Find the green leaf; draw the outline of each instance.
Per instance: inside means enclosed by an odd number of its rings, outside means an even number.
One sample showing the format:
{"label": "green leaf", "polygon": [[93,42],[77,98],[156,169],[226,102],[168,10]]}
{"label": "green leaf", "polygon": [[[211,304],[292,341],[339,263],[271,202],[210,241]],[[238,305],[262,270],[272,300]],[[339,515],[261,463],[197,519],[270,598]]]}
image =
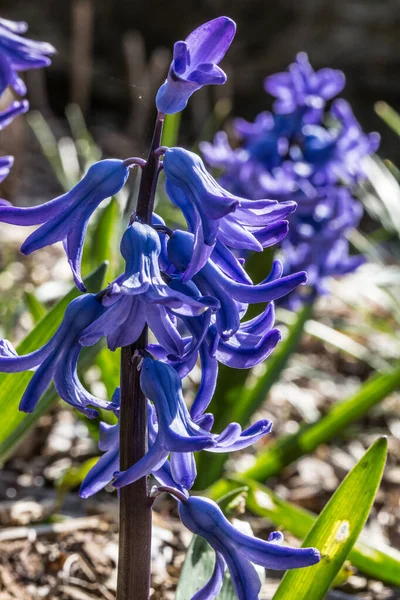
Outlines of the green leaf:
{"label": "green leaf", "polygon": [[181,113],[176,113],[174,114],[169,114],[165,116],[164,124],[163,128],[162,139],[161,145],[171,147],[176,146],[178,141],[179,133],[181,118]]}
{"label": "green leaf", "polygon": [[120,211],[118,203],[115,196],[101,212],[96,225],[92,233],[88,249],[90,256],[90,264],[92,267],[105,260],[109,260],[109,271],[107,275],[108,280],[112,280],[117,269],[119,260],[118,226],[121,219]]}
{"label": "green leaf", "polygon": [[[37,419],[40,412],[39,405],[33,415],[26,415],[18,410],[20,400],[33,374],[31,371],[20,373],[0,373],[0,412],[2,416],[0,423],[0,462],[4,461],[4,457],[9,455],[11,446],[14,447],[22,437],[18,437],[26,434],[28,429]],[[19,345],[17,351],[20,355],[29,353],[44,345],[55,332],[60,324],[67,306],[73,299],[79,295],[79,291],[74,288],[47,313],[44,317]],[[88,290],[92,292],[98,291],[102,285],[107,266],[105,262],[85,280]],[[41,398],[46,409],[58,396],[52,396],[50,390]],[[16,432],[18,426],[22,427]]]}
{"label": "green leaf", "polygon": [[57,498],[55,512],[59,512],[63,505],[66,494],[71,490],[80,485],[88,473],[98,461],[98,457],[88,459],[79,465],[73,465],[57,480],[56,485]]}
{"label": "green leaf", "polygon": [[386,102],[380,101],[375,104],[375,109],[376,113],[380,116],[395,133],[400,136],[400,115],[389,105]]}
{"label": "green leaf", "polygon": [[65,172],[59,151],[58,142],[46,120],[40,112],[36,111],[31,111],[26,117],[28,123],[36,137],[41,148],[42,152],[50,164],[58,180],[66,193],[69,190],[70,184],[68,176]]}
{"label": "green leaf", "polygon": [[29,292],[25,292],[24,295],[25,302],[27,306],[35,324],[39,322],[45,315],[47,311],[44,305],[37,299],[35,295]]}
{"label": "green leaf", "polygon": [[317,565],[303,569],[288,571],[285,575],[275,595],[273,600],[310,600],[322,600],[334,581],[348,555],[353,547],[366,521],[374,501],[384,469],[387,451],[387,438],[379,438],[370,448],[350,472],[327,504],[303,542],[303,547],[317,547],[321,553],[321,561]]}
{"label": "green leaf", "polygon": [[[238,484],[247,490],[246,508],[256,515],[270,521],[277,527],[288,531],[300,539],[304,539],[318,517],[313,513],[285,500],[269,488],[253,480],[243,477],[235,477],[228,480],[221,480],[207,491],[207,495],[217,501],[223,493],[225,498],[231,493],[236,493]],[[400,552],[387,546],[382,546],[378,549],[368,543],[368,539],[361,537],[349,554],[349,559],[354,566],[368,576],[382,581],[390,585],[400,586]]]}
{"label": "green leaf", "polygon": [[294,434],[286,436],[277,440],[264,451],[259,454],[254,465],[242,475],[260,481],[279,474],[283,468],[304,455],[313,452],[320,444],[329,442],[334,436],[342,432],[344,428],[365,415],[371,407],[385,399],[391,393],[400,387],[400,366],[398,368],[388,373],[373,376],[364,383],[353,396],[335,405],[325,416],[315,423],[304,425]]}

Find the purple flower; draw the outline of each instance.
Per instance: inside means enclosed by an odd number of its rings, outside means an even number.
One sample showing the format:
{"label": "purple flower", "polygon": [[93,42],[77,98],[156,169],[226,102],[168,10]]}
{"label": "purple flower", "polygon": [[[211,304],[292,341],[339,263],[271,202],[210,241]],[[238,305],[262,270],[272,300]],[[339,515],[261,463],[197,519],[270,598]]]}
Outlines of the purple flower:
{"label": "purple flower", "polygon": [[287,72],[279,73],[267,77],[265,81],[265,90],[277,98],[274,104],[274,111],[279,114],[287,114],[292,113],[299,109],[306,110],[305,121],[311,123],[320,120],[326,102],[336,96],[343,88],[345,84],[345,76],[341,71],[325,68],[318,71],[314,71],[305,52],[297,54],[296,62],[292,64]]}
{"label": "purple flower", "polygon": [[[119,449],[119,424],[111,425],[103,422],[100,423],[99,444],[99,449],[104,452],[92,469],[89,472],[82,483],[80,490],[80,497],[85,498],[90,497],[99,491],[112,481],[115,472],[119,471],[120,466]],[[164,464],[157,470],[152,473],[160,485],[176,487],[180,492],[187,493],[172,479],[170,463],[167,459]],[[148,415],[148,444],[150,448],[153,445],[157,436],[155,409],[149,401],[147,405]],[[112,404],[119,403],[120,392],[118,387],[112,398]],[[119,408],[118,405],[114,411],[115,415],[119,418]]]}
{"label": "purple flower", "polygon": [[27,32],[27,24],[22,22],[15,22],[5,19],[0,19],[0,94],[10,85],[18,95],[26,95],[26,87],[22,79],[18,76],[18,72],[36,68],[46,67],[50,65],[51,61],[48,56],[56,52],[53,46],[44,42],[39,42],[24,38],[20,34]]}
{"label": "purple flower", "polygon": [[[197,419],[201,417],[207,408],[214,394],[218,373],[218,363],[220,362],[232,368],[249,369],[264,361],[272,352],[282,337],[278,329],[273,328],[275,317],[274,305],[271,301],[262,313],[249,321],[240,323],[239,330],[226,340],[222,339],[217,330],[212,312],[208,312],[199,317],[181,317],[190,335],[188,338],[184,339],[185,351],[183,355],[177,358],[170,356],[162,346],[151,344],[150,349],[157,357],[167,361],[176,369],[181,378],[185,377],[194,367],[200,357],[201,369],[201,378],[198,390],[190,411],[192,418]],[[187,283],[183,283],[178,279],[173,279],[169,282],[171,287],[188,295],[200,295],[199,290],[190,281],[190,288]]]}
{"label": "purple flower", "polygon": [[25,254],[29,254],[34,251],[62,240],[76,285],[82,292],[86,289],[83,283],[81,275],[81,260],[86,231],[91,215],[103,200],[116,194],[124,185],[129,173],[129,168],[120,160],[112,159],[101,161],[92,165],[81,181],[70,191],[48,202],[38,206],[22,208],[12,206],[0,207],[0,222],[4,222],[22,226],[42,224],[39,228],[30,235],[21,246],[21,251]]}
{"label": "purple flower", "polygon": [[[213,422],[213,416],[208,414],[192,419],[184,403],[180,378],[171,366],[148,357],[143,360],[141,380],[142,389],[153,402],[154,406],[148,401],[148,433],[149,449],[146,455],[128,470],[119,474],[119,425],[101,424],[99,447],[105,453],[87,475],[82,485],[80,493],[83,498],[94,494],[106,485],[116,476],[115,487],[121,487],[133,482],[150,473],[163,485],[177,487],[185,493],[192,487],[196,476],[196,467],[193,452],[203,449],[218,453],[236,451],[249,446],[271,431],[272,423],[268,420],[261,420],[243,431],[238,423],[232,423],[219,435],[210,433]],[[114,394],[110,407],[114,407],[115,414],[119,417],[118,394]]]}
{"label": "purple flower", "polygon": [[191,418],[182,396],[182,385],[179,376],[172,367],[160,361],[156,361],[149,357],[145,357],[142,364],[140,382],[142,390],[146,397],[153,402],[156,410],[158,426],[157,437],[145,456],[129,469],[117,475],[114,484],[118,488],[127,485],[160,468],[164,463],[170,453],[177,452],[192,452],[215,446],[217,442],[211,434],[197,425]]}
{"label": "purple flower", "polygon": [[[14,162],[14,157],[10,156],[2,156],[4,157],[0,157],[0,183],[7,177],[11,169]],[[9,201],[1,200],[1,205],[10,205]]]}
{"label": "purple flower", "polygon": [[166,82],[159,89],[156,98],[157,109],[162,113],[171,114],[178,112],[184,109],[190,96],[204,85],[213,84],[222,84],[226,82],[226,74],[217,66],[223,58],[231,43],[235,34],[236,26],[232,20],[226,17],[220,17],[202,25],[195,30],[183,41],[176,42],[174,46],[173,57]]}
{"label": "purple flower", "polygon": [[112,406],[108,403],[93,396],[82,386],[77,373],[78,360],[82,347],[79,343],[79,338],[83,330],[105,310],[94,294],[86,294],[75,299],[68,306],[61,325],[51,339],[41,348],[26,355],[18,356],[11,344],[6,340],[1,340],[0,351],[0,372],[15,373],[37,368],[25,391],[20,403],[20,410],[28,413],[33,412],[40,398],[54,380],[55,389],[61,398],[91,418],[96,417],[98,412],[87,406],[108,409]]}
{"label": "purple flower", "polygon": [[[283,267],[279,261],[275,261],[272,270],[268,276],[261,284],[255,285],[238,281],[229,274],[225,273],[211,258],[199,272],[193,276],[193,281],[202,294],[215,297],[220,302],[220,307],[216,312],[216,328],[219,335],[225,340],[230,338],[240,327],[240,311],[241,304],[251,304],[271,301],[286,295],[298,286],[305,283],[307,279],[306,274],[302,272],[282,277]],[[171,261],[180,272],[185,271],[192,255],[194,242],[192,234],[178,230],[173,233],[168,242],[168,254]]]}
{"label": "purple flower", "polygon": [[261,587],[260,579],[252,563],[274,570],[284,570],[312,566],[320,561],[320,552],[314,548],[294,548],[281,545],[282,534],[274,531],[267,542],[240,532],[228,521],[217,504],[208,498],[193,496],[179,502],[179,513],[183,524],[191,531],[207,540],[216,553],[216,565],[210,580],[205,587],[193,597],[198,599],[215,598],[221,589],[223,581],[222,575],[227,564],[238,600],[252,600],[257,598]]}
{"label": "purple flower", "polygon": [[8,126],[12,121],[15,117],[28,111],[29,109],[29,103],[25,100],[21,101],[16,101],[12,102],[6,110],[0,112],[0,130],[1,130]]}
{"label": "purple flower", "polygon": [[147,323],[160,343],[168,352],[178,356],[184,352],[183,342],[171,316],[169,310],[179,315],[199,315],[210,306],[218,306],[218,302],[211,298],[193,297],[172,289],[167,285],[162,277],[158,262],[161,250],[161,244],[157,232],[150,226],[135,221],[124,233],[121,243],[121,251],[126,263],[126,271],[112,283],[103,296],[102,301],[108,310],[83,333],[81,340],[82,345],[91,345],[103,336],[107,336],[108,346],[112,351],[121,346],[128,346],[137,340]]}
{"label": "purple flower", "polygon": [[217,240],[234,249],[260,251],[264,248],[276,244],[287,234],[287,215],[295,210],[296,204],[292,202],[279,203],[275,201],[261,199],[257,201],[241,198],[223,189],[208,172],[199,156],[181,148],[168,148],[165,153],[163,165],[166,178],[166,190],[170,198],[182,211],[186,219],[189,231],[195,235],[192,257],[182,277],[185,282],[202,268],[214,249]]}
{"label": "purple flower", "polygon": [[129,469],[116,475],[115,487],[122,487],[160,469],[170,454],[170,470],[173,481],[183,489],[191,489],[196,475],[195,464],[192,453],[203,449],[218,452],[227,452],[239,450],[255,442],[271,430],[271,421],[261,420],[243,432],[238,423],[232,423],[220,434],[210,433],[212,417],[203,415],[196,420],[192,419],[183,399],[181,380],[174,368],[163,362],[147,357],[143,359],[141,374],[141,388],[147,398],[153,402],[156,413],[151,421],[155,433],[154,440],[145,456]]}

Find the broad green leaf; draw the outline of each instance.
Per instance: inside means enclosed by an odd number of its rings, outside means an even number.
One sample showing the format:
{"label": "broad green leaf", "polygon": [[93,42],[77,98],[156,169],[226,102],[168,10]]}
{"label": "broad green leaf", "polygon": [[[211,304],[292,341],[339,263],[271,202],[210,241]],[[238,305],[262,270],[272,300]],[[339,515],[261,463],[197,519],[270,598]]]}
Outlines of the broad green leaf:
{"label": "broad green leaf", "polygon": [[[19,412],[18,405],[27,385],[34,374],[29,371],[21,373],[0,373],[0,412],[2,416],[0,423],[0,457],[4,456],[9,445],[8,438],[14,435],[15,428],[27,418],[24,413]],[[44,345],[55,332],[60,324],[67,306],[73,299],[79,295],[79,291],[74,288],[47,313],[44,317],[17,347],[17,351],[20,355],[29,353]],[[88,290],[92,292],[98,291],[102,285],[107,265],[105,262],[85,280]]]}
{"label": "broad green leaf", "polygon": [[101,378],[106,388],[108,397],[112,396],[115,390],[120,384],[120,359],[121,353],[120,348],[113,352],[112,352],[105,347],[98,355],[96,359],[96,364],[99,368],[101,372]]}
{"label": "broad green leaf", "polygon": [[283,468],[304,455],[313,452],[320,444],[329,442],[335,435],[339,434],[349,425],[364,416],[371,407],[385,399],[388,395],[400,387],[400,366],[388,373],[373,376],[364,383],[355,394],[346,400],[337,404],[322,418],[314,424],[302,426],[297,433],[280,438],[259,454],[254,465],[242,475],[260,481],[279,474]]}
{"label": "broad green leaf", "polygon": [[370,448],[350,472],[327,504],[303,542],[303,547],[317,547],[321,553],[321,561],[315,566],[303,569],[288,571],[285,575],[277,591],[274,596],[274,600],[310,600],[322,600],[334,581],[339,571],[355,543],[367,519],[375,498],[384,469],[387,451],[387,438],[379,438]]}
{"label": "broad green leaf", "polygon": [[[219,502],[220,497],[225,498],[236,492],[240,484],[247,490],[246,503],[246,508],[254,514],[267,520],[274,524],[277,528],[281,528],[291,533],[300,539],[304,539],[318,517],[313,513],[285,500],[269,488],[251,479],[244,477],[235,476],[229,479],[220,480],[207,490],[207,496]],[[382,581],[390,585],[400,586],[400,552],[388,546],[381,545],[378,549],[370,544],[367,537],[362,534],[349,555],[349,559],[354,566],[368,576]]]}
{"label": "broad green leaf", "polygon": [[25,292],[24,295],[25,302],[33,319],[34,323],[38,323],[45,315],[47,311],[45,306],[37,299],[35,295],[29,292]]}
{"label": "broad green leaf", "polygon": [[178,141],[179,133],[181,118],[181,113],[175,113],[166,115],[163,128],[162,139],[161,145],[165,146],[170,147],[176,146]]}

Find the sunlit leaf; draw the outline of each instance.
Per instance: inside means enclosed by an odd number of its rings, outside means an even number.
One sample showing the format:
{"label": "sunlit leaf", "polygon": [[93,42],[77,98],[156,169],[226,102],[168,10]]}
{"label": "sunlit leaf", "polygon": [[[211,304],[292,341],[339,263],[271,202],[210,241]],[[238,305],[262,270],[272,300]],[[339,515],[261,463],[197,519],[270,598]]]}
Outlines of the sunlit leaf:
{"label": "sunlit leaf", "polygon": [[387,451],[387,438],[379,438],[370,448],[350,472],[327,504],[307,535],[303,543],[303,547],[315,547],[319,549],[321,554],[321,561],[317,565],[304,569],[287,571],[277,591],[274,596],[274,600],[322,600],[333,583],[339,571],[355,543],[366,521],[372,506],[383,473]]}

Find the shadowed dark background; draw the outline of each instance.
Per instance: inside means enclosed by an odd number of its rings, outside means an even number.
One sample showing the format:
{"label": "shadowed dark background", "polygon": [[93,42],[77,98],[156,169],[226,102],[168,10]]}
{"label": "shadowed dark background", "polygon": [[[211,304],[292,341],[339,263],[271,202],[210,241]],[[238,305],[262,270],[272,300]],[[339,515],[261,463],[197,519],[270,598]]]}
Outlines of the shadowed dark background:
{"label": "shadowed dark background", "polygon": [[194,27],[223,13],[231,17],[238,23],[238,33],[223,64],[229,75],[229,83],[224,90],[207,90],[190,101],[190,109],[185,114],[186,134],[195,138],[212,133],[201,128],[217,97],[228,96],[232,114],[253,119],[257,113],[270,107],[270,100],[263,90],[263,79],[269,74],[285,69],[299,51],[307,51],[314,68],[329,66],[343,70],[348,78],[344,95],[352,104],[357,116],[365,128],[379,130],[383,136],[381,152],[399,163],[398,139],[374,113],[373,104],[378,100],[385,100],[395,108],[400,108],[400,2],[396,0],[306,0],[299,2],[288,0],[277,2],[262,0],[145,0],[80,0],[61,2],[57,0],[17,0],[11,4],[10,0],[0,0],[0,12],[4,17],[29,21],[29,36],[54,43],[58,51],[51,67],[40,74],[34,73],[28,86],[32,107],[43,109],[48,102],[52,113],[62,119],[65,105],[73,100],[79,102],[91,127],[105,127],[110,134],[129,131],[135,137],[149,134],[152,120],[154,88],[146,84],[143,66],[145,61],[157,81],[163,78],[174,41],[184,38]]}

